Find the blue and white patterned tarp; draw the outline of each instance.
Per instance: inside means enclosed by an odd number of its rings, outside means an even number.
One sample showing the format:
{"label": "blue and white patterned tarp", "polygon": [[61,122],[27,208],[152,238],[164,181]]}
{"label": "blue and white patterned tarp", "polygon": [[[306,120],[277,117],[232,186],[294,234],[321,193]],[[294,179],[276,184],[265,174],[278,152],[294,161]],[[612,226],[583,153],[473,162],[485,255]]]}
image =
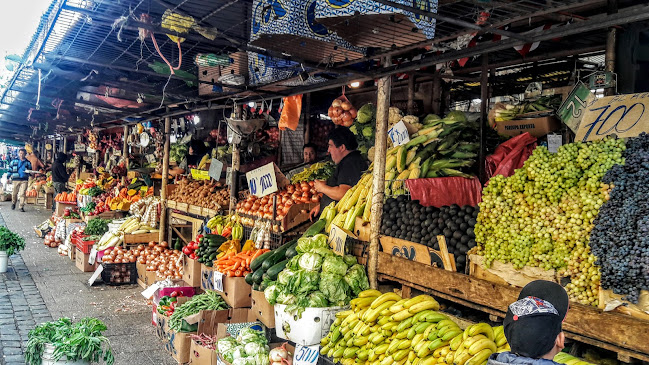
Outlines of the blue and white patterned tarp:
{"label": "blue and white patterned tarp", "polygon": [[[316,19],[323,18],[345,16],[351,16],[358,12],[362,14],[388,14],[397,13],[406,15],[417,28],[421,29],[423,34],[429,39],[433,39],[435,34],[435,26],[436,20],[399,9],[370,0],[317,0],[316,4],[315,13]],[[418,8],[435,13],[437,12],[438,0],[392,0],[393,2]]]}

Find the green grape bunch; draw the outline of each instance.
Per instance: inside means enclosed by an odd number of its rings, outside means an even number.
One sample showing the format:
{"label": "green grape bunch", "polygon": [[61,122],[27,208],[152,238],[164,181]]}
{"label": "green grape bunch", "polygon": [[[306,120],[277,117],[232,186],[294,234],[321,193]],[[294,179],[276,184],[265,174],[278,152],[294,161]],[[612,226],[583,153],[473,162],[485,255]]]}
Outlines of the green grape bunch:
{"label": "green grape bunch", "polygon": [[601,181],[606,172],[615,165],[624,163],[625,142],[621,139],[608,138],[603,140],[584,143],[577,142],[561,146],[556,153],[551,153],[544,147],[536,148],[528,160],[511,177],[493,176],[485,188],[475,229],[477,253],[485,257],[485,264],[489,267],[494,260],[510,263],[518,269],[528,266],[557,271],[561,275],[570,276],[570,283],[566,287],[571,298],[583,304],[596,305],[600,274],[588,245],[590,233],[600,208],[608,198],[608,187]]}

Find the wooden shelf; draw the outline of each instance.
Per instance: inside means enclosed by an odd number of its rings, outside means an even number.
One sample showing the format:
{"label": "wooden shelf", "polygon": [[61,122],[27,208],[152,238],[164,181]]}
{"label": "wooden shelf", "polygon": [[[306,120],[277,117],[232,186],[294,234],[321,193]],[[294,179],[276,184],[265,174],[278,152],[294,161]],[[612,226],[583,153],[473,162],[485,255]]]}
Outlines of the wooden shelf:
{"label": "wooden shelf", "polygon": [[[441,297],[502,318],[505,316],[508,306],[517,299],[520,289],[491,282],[455,272],[447,271],[397,257],[383,252],[379,252],[378,271],[380,278],[395,281],[423,291],[430,292]],[[598,308],[572,303],[563,327],[568,338],[617,352],[620,359],[636,359],[649,362],[649,321],[617,313],[605,312]]]}

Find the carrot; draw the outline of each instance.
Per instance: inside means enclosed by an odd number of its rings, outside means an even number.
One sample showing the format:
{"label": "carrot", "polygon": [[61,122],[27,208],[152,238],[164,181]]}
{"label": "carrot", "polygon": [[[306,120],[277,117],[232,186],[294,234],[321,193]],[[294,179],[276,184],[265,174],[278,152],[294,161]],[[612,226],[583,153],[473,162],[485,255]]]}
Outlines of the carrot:
{"label": "carrot", "polygon": [[238,277],[242,276],[242,274],[241,270],[237,270],[236,272],[235,270],[234,276],[238,276]]}
{"label": "carrot", "polygon": [[238,260],[233,266],[233,270],[235,270],[239,268],[241,264],[240,260],[239,262]]}
{"label": "carrot", "polygon": [[230,270],[229,269],[226,273],[227,276],[230,277],[234,276],[234,272]]}
{"label": "carrot", "polygon": [[257,250],[253,256],[252,255],[251,261],[255,259],[260,256],[263,252],[262,251],[264,250]]}

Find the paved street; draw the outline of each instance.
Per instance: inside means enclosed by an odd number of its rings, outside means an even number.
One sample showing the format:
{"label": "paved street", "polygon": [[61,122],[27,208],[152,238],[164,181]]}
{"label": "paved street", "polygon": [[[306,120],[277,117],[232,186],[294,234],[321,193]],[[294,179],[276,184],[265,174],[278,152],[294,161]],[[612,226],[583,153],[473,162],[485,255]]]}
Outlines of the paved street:
{"label": "paved street", "polygon": [[108,328],[105,334],[111,341],[117,364],[176,364],[172,357],[164,351],[162,342],[156,337],[151,322],[151,310],[140,293],[142,289],[138,286],[109,287],[102,284],[89,287],[87,282],[92,273],[82,273],[69,258],[59,256],[56,249],[45,247],[42,239],[36,237],[33,227],[46,220],[52,214],[49,210],[33,205],[25,205],[25,213],[11,210],[11,202],[0,202],[0,222],[26,239],[26,248],[21,254],[12,256],[8,272],[0,275],[0,356],[0,364],[24,364],[22,350],[26,344],[28,332],[37,324],[62,317],[69,317],[75,320],[88,316],[96,317],[105,322]]}

